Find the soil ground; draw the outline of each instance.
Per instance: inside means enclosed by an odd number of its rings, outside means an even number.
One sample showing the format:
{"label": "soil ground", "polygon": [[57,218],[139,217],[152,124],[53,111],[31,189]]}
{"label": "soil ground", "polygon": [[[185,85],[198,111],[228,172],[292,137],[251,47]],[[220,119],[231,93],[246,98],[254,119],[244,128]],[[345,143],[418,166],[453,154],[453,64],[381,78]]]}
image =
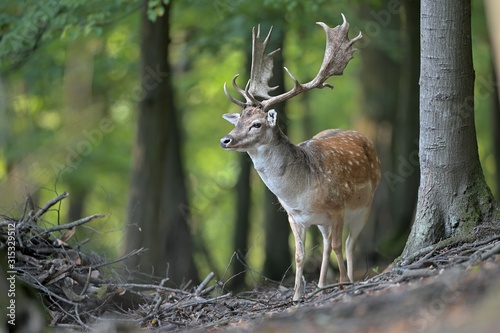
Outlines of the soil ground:
{"label": "soil ground", "polygon": [[[359,332],[374,333],[426,332],[433,333],[492,333],[500,332],[500,234],[497,223],[479,226],[473,240],[450,244],[442,243],[422,250],[410,260],[368,279],[350,284],[334,284],[318,290],[310,283],[302,302],[291,302],[293,291],[290,287],[275,285],[265,289],[232,294],[211,274],[198,286],[186,286],[176,289],[165,286],[169,278],[161,278],[147,284],[130,283],[126,277],[114,271],[113,264],[133,255],[141,255],[145,249],[138,249],[117,260],[106,261],[67,243],[76,228],[103,215],[93,215],[74,222],[43,227],[39,223],[48,209],[68,195],[63,193],[38,210],[31,208],[20,218],[0,217],[0,250],[5,257],[15,254],[16,286],[17,322],[16,327],[0,326],[0,332],[9,331],[37,333],[54,331],[137,332],[151,331],[243,333],[255,332],[320,333],[326,332],[355,333]],[[7,295],[7,273],[13,274],[3,266],[0,270],[0,290],[2,295]],[[5,312],[7,299],[0,297],[0,310]]]}

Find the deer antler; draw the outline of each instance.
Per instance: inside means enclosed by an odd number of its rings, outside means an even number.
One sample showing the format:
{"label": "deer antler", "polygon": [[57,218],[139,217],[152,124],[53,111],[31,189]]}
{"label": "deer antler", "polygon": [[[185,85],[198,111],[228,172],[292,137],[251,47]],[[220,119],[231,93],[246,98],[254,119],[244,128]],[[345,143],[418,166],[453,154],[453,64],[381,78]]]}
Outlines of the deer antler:
{"label": "deer antler", "polygon": [[[245,99],[246,103],[236,100],[229,94],[224,84],[224,90],[228,98],[234,103],[243,108],[250,106],[260,107],[266,112],[271,106],[289,99],[303,92],[316,88],[320,89],[326,87],[333,88],[333,86],[325,82],[329,77],[336,75],[342,75],[345,68],[356,50],[352,46],[354,43],[362,38],[361,32],[354,38],[350,40],[348,36],[349,24],[346,20],[345,16],[342,14],[343,21],[342,25],[331,28],[323,22],[317,22],[324,30],[326,34],[326,47],[323,61],[319,71],[315,78],[307,83],[301,84],[291,73],[285,66],[284,69],[294,82],[294,87],[289,91],[279,95],[270,97],[269,93],[278,87],[269,87],[268,82],[272,76],[273,62],[273,57],[280,49],[275,50],[266,55],[265,51],[272,31],[272,27],[264,41],[260,44],[260,26],[258,26],[257,35],[254,28],[252,32],[253,39],[252,66],[250,79],[244,90],[237,86],[236,82],[237,74],[233,79],[232,83],[236,91],[242,95]],[[261,101],[258,101],[255,96],[265,98]]]}
{"label": "deer antler", "polygon": [[268,93],[279,87],[269,87],[268,81],[271,79],[274,64],[273,61],[273,56],[281,50],[279,48],[266,55],[265,52],[272,33],[273,27],[271,27],[267,36],[262,44],[260,41],[260,25],[258,25],[257,34],[255,34],[255,28],[252,29],[252,57],[251,72],[248,91],[252,96],[256,96],[268,99],[272,97]]}
{"label": "deer antler", "polygon": [[232,85],[237,92],[245,98],[246,102],[242,102],[232,97],[229,93],[225,83],[224,86],[224,90],[227,97],[234,103],[243,108],[253,105],[256,106],[261,104],[255,97],[270,98],[269,92],[270,92],[278,87],[269,87],[268,82],[271,78],[274,64],[273,59],[274,55],[281,50],[279,48],[266,55],[265,51],[269,42],[273,27],[271,27],[264,41],[260,43],[260,25],[258,25],[256,33],[255,26],[252,30],[252,60],[250,78],[245,89],[240,88],[236,83],[236,80],[239,74],[235,75],[232,81]]}

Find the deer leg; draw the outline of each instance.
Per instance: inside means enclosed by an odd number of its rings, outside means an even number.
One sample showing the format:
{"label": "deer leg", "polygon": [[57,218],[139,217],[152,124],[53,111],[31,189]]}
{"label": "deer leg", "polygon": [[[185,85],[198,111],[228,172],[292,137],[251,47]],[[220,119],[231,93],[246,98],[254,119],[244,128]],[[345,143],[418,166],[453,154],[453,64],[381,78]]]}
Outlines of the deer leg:
{"label": "deer leg", "polygon": [[329,262],[330,257],[332,249],[331,243],[329,237],[330,232],[331,228],[330,226],[318,225],[318,227],[322,235],[323,239],[323,246],[324,244],[322,259],[320,275],[318,285],[319,289],[326,285],[326,280]]}
{"label": "deer leg", "polygon": [[335,217],[332,223],[330,237],[331,241],[331,245],[336,255],[340,274],[339,282],[349,282],[343,258],[342,242],[343,222],[343,216],[338,216],[340,217]]}
{"label": "deer leg", "polygon": [[364,212],[363,212],[358,220],[354,221],[349,224],[349,233],[348,237],[346,241],[346,250],[347,268],[349,280],[352,282],[354,281],[353,274],[353,257],[355,248],[355,244],[360,234],[368,219],[370,211],[370,206],[368,206]]}
{"label": "deer leg", "polygon": [[295,254],[296,272],[295,281],[293,301],[299,301],[303,294],[302,283],[303,270],[305,254],[305,227],[296,223],[293,218],[294,217],[289,216],[289,222],[294,236],[295,242]]}

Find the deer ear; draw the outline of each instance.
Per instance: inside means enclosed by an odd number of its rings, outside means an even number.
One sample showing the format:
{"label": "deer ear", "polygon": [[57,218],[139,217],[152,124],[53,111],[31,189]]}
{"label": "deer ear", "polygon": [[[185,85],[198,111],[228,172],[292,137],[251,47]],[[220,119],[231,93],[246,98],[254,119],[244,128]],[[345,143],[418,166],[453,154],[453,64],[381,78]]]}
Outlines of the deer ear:
{"label": "deer ear", "polygon": [[267,116],[267,120],[270,126],[273,127],[276,125],[277,121],[277,112],[273,109],[272,109],[268,111]]}
{"label": "deer ear", "polygon": [[228,121],[234,125],[236,125],[238,121],[240,118],[240,114],[238,113],[227,113],[222,116],[224,119]]}

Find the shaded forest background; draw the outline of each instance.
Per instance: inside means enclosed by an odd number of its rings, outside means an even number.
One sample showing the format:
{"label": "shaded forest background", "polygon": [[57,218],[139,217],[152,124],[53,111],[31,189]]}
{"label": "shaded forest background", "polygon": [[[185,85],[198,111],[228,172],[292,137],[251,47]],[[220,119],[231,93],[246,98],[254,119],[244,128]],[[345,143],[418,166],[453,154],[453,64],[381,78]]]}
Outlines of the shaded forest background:
{"label": "shaded forest background", "polygon": [[[179,286],[185,278],[195,280],[213,271],[223,280],[229,279],[239,285],[259,282],[262,275],[280,281],[293,262],[288,246],[290,235],[286,215],[253,170],[246,155],[222,151],[218,140],[231,129],[221,114],[239,111],[225,97],[221,86],[239,72],[243,83],[248,78],[251,27],[261,23],[263,31],[274,25],[273,48],[282,47],[283,58],[277,59],[276,83],[289,87],[291,83],[282,74],[282,62],[302,81],[314,77],[323,57],[325,35],[313,22],[322,21],[333,27],[341,22],[340,13],[344,13],[351,24],[351,36],[361,31],[365,37],[356,45],[359,50],[341,77],[329,80],[336,88],[332,91],[312,91],[281,106],[283,125],[292,141],[298,143],[327,128],[355,128],[375,140],[384,170],[371,217],[358,245],[358,278],[380,269],[401,253],[409,232],[416,202],[418,183],[418,142],[419,0],[311,1],[306,5],[294,0],[260,1],[111,1],[107,2],[70,0],[66,2],[49,1],[36,6],[26,1],[5,1],[0,6],[0,214],[16,214],[28,193],[38,202],[43,202],[64,191],[71,193],[67,206],[57,212],[59,221],[69,221],[96,213],[107,213],[107,219],[81,228],[73,239],[75,246],[85,243],[96,251],[109,257],[117,257],[135,243],[131,239],[148,225],[159,238],[142,238],[140,246],[152,249],[146,256],[130,264],[129,269],[139,268],[143,273],[169,277]],[[500,190],[500,144],[498,138],[500,122],[486,19],[482,1],[474,1],[472,15],[476,121],[480,157],[487,182],[497,198]],[[136,174],[147,175],[137,162],[156,163],[154,159],[141,161],[136,144],[143,113],[148,107],[148,93],[167,83],[163,117],[154,118],[153,123],[162,135],[152,142],[168,151],[167,160],[158,162],[167,174],[164,181],[157,181],[161,198],[151,191],[151,196],[136,198],[133,194],[144,183]],[[307,243],[307,268],[316,278],[321,256],[317,232],[310,231]],[[141,215],[139,207],[156,201],[163,202],[165,221]],[[192,261],[195,269],[181,276],[168,265],[169,254],[185,263]],[[189,239],[167,251],[168,244],[177,244],[179,228],[168,229],[167,225],[187,227]],[[145,30],[163,25],[157,38],[145,43]],[[161,49],[165,54],[167,67],[153,57]]]}

